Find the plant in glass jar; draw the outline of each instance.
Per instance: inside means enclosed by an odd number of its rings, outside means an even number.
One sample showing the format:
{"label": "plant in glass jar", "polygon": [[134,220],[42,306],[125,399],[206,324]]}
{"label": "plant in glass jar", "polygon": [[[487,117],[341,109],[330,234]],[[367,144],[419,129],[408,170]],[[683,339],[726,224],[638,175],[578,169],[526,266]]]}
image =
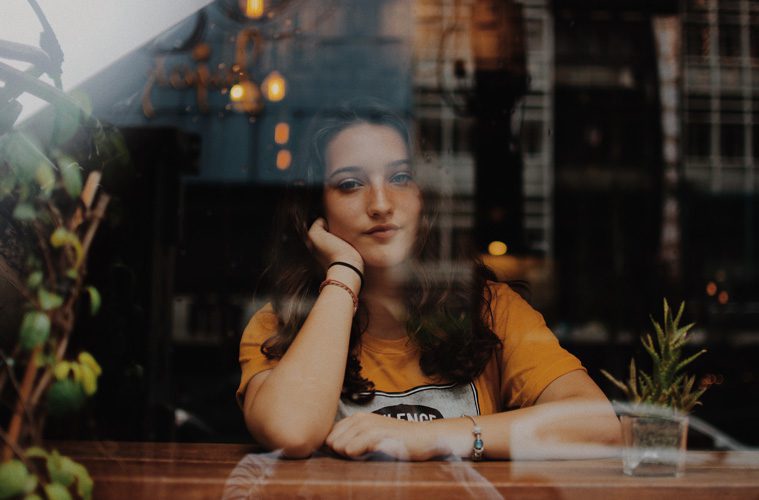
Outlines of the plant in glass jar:
{"label": "plant in glass jar", "polygon": [[680,325],[685,303],[681,304],[675,316],[665,298],[663,304],[664,316],[662,325],[651,317],[656,335],[646,334],[640,339],[652,362],[650,373],[637,369],[634,358],[630,362],[627,382],[620,381],[604,370],[600,372],[622,391],[631,403],[624,406],[621,419],[624,442],[623,453],[623,470],[626,475],[680,475],[684,474],[689,412],[696,406],[707,387],[695,386],[696,376],[683,371],[685,367],[707,351],[703,349],[687,357],[683,357],[683,349],[687,341],[687,334],[694,324]]}

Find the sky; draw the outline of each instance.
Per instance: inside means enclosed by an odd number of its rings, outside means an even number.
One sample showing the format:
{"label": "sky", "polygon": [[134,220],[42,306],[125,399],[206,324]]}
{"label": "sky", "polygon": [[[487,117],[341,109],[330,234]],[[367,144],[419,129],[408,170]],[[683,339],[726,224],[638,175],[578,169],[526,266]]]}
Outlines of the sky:
{"label": "sky", "polygon": [[[64,54],[62,82],[64,91],[68,92],[118,59],[132,51],[212,1],[208,0],[37,0],[57,36]],[[27,0],[0,0],[0,39],[39,47],[39,38],[42,28]],[[46,103],[26,93],[18,99],[24,107],[17,125],[44,107]],[[23,70],[26,64],[0,59],[0,60]]]}

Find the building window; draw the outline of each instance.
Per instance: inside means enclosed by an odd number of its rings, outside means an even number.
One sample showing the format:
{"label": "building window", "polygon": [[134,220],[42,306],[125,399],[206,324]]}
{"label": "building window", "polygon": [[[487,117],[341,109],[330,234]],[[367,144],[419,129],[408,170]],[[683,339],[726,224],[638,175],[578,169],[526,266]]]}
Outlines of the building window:
{"label": "building window", "polygon": [[441,136],[441,123],[439,119],[429,118],[420,118],[418,121],[419,132],[418,136],[420,146],[422,151],[433,152],[440,152],[442,147]]}
{"label": "building window", "polygon": [[725,57],[740,57],[741,53],[741,31],[739,25],[729,24],[720,25],[719,32],[719,48],[720,56]]}
{"label": "building window", "polygon": [[686,131],[686,153],[688,157],[708,157],[711,151],[710,144],[710,123],[688,123]]}
{"label": "building window", "polygon": [[541,122],[528,121],[523,124],[521,135],[523,151],[528,154],[539,154],[542,150],[543,128]]}
{"label": "building window", "polygon": [[699,23],[693,23],[685,26],[685,52],[687,56],[705,57],[709,55],[709,38],[711,31],[707,24]]}
{"label": "building window", "polygon": [[723,124],[721,127],[721,141],[720,145],[721,149],[721,156],[729,158],[738,158],[744,156],[744,127],[740,124]]}

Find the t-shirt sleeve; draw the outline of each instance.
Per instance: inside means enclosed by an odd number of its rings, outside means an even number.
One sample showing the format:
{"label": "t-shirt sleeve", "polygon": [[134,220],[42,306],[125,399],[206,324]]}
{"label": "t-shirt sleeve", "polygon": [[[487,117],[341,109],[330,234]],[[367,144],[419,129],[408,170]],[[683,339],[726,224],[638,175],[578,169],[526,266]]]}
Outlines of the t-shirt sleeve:
{"label": "t-shirt sleeve", "polygon": [[253,315],[243,333],[240,344],[239,359],[241,370],[241,381],[236,393],[237,401],[241,408],[248,384],[253,377],[260,372],[274,368],[279,360],[270,360],[260,350],[262,344],[276,332],[278,320],[271,305],[268,304]]}
{"label": "t-shirt sleeve", "polygon": [[547,326],[541,314],[536,311],[519,295],[506,285],[496,284],[491,286],[495,292],[491,305],[494,313],[494,330],[503,342],[501,365],[501,397],[505,408],[532,406],[546,387],[559,377],[574,370],[585,369],[577,358],[561,347],[556,337]]}

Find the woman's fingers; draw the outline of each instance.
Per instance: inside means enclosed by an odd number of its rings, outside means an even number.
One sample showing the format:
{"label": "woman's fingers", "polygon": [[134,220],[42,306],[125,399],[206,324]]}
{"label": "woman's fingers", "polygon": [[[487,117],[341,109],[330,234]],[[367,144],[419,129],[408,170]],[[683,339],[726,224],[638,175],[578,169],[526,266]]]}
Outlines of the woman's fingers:
{"label": "woman's fingers", "polygon": [[346,457],[357,458],[367,453],[379,451],[401,459],[407,459],[411,456],[406,445],[399,432],[401,429],[390,419],[373,414],[356,414],[342,420],[335,425],[326,440],[326,444],[335,452]]}
{"label": "woman's fingers", "polygon": [[338,260],[347,261],[356,265],[359,269],[363,268],[363,260],[355,248],[347,242],[335,235],[329,232],[326,220],[321,217],[316,219],[309,229],[306,243],[307,247],[311,250],[322,265],[326,267],[331,263]]}

